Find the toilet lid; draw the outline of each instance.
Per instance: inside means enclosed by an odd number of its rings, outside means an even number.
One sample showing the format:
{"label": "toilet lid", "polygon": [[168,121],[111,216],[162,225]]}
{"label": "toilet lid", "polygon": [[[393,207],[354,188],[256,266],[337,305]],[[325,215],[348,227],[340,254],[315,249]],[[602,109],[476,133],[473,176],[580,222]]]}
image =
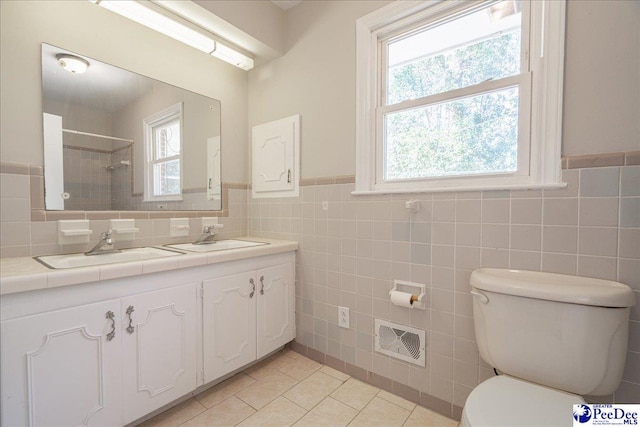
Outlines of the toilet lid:
{"label": "toilet lid", "polygon": [[492,378],[482,383],[472,391],[467,400],[464,407],[462,425],[471,427],[524,426],[551,426],[556,427],[573,425],[573,405],[585,402],[580,396],[560,391],[503,375]]}

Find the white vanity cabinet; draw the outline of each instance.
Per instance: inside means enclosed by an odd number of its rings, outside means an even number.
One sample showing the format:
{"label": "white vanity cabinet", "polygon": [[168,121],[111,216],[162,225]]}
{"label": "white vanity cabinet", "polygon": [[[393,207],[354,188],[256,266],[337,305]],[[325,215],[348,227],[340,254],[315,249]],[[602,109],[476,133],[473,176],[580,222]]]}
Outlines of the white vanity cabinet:
{"label": "white vanity cabinet", "polygon": [[256,296],[255,272],[251,271],[203,281],[203,329],[204,371],[205,383],[214,380],[247,364],[256,359]]}
{"label": "white vanity cabinet", "polygon": [[258,291],[257,308],[257,359],[261,358],[287,343],[295,338],[295,297],[294,268],[293,264],[283,264],[256,271]]}
{"label": "white vanity cabinet", "polygon": [[233,371],[240,369],[295,339],[294,284],[295,253],[290,249],[283,252],[159,272],[4,295],[0,299],[0,382],[0,423],[2,427],[25,426],[123,426],[187,395]]}
{"label": "white vanity cabinet", "polygon": [[105,302],[80,306],[2,322],[2,426],[24,426],[123,425],[135,420],[185,395],[197,387],[196,367],[197,361],[197,285],[193,283]]}
{"label": "white vanity cabinet", "polygon": [[272,352],[295,338],[294,266],[293,261],[260,269],[203,281],[203,328],[204,372],[205,382],[213,380],[236,370]]}
{"label": "white vanity cabinet", "polygon": [[2,349],[2,402],[2,426],[61,426],[122,425],[121,372],[120,300],[112,300],[5,321],[1,325]]}
{"label": "white vanity cabinet", "polygon": [[122,336],[123,420],[125,424],[135,420],[152,411],[183,396],[196,388],[196,372],[197,290],[196,283],[132,296],[121,300]]}

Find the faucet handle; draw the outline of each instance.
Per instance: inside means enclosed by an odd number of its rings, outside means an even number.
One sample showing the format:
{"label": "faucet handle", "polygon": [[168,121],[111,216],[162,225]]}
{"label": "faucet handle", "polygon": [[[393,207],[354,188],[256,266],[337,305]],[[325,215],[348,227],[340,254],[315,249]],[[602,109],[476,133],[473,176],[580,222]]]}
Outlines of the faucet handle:
{"label": "faucet handle", "polygon": [[208,234],[215,234],[219,228],[220,229],[224,227],[224,225],[222,224],[212,224],[204,227],[203,232],[203,233]]}

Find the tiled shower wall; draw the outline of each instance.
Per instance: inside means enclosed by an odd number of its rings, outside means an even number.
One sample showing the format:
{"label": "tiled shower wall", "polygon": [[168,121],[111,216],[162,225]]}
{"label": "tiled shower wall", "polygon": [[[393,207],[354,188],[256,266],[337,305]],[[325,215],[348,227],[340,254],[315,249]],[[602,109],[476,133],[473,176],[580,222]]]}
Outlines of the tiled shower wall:
{"label": "tiled shower wall", "polygon": [[[297,343],[333,361],[364,369],[383,385],[392,383],[408,397],[426,396],[428,405],[457,417],[470,391],[481,381],[493,375],[493,371],[480,359],[475,341],[469,279],[472,270],[479,267],[499,267],[582,275],[622,281],[634,289],[637,303],[631,314],[629,351],[622,384],[613,398],[618,402],[640,402],[640,165],[564,170],[563,177],[569,188],[559,190],[502,191],[366,196],[351,196],[354,184],[309,185],[301,188],[301,197],[293,199],[249,199],[249,235],[296,240],[301,243],[297,258]],[[427,330],[427,367],[422,368],[374,352],[374,321],[376,317]],[[391,305],[388,294],[394,278],[427,284],[427,310],[412,310]],[[351,329],[337,327],[337,306],[350,307]],[[408,199],[420,200],[421,209],[414,214],[404,207]],[[321,207],[326,200],[328,211]]]}
{"label": "tiled shower wall", "polygon": [[[132,166],[122,163],[127,161],[133,164],[132,153],[132,147],[131,146],[117,150],[111,153],[111,158],[110,163],[116,167],[108,172],[111,176],[111,209],[118,210],[127,210],[127,202],[131,199],[132,187],[132,177],[133,173]],[[122,166],[117,166],[119,164]]]}
{"label": "tiled shower wall", "polygon": [[[471,300],[468,281],[471,271],[479,266],[519,268],[616,279],[633,287],[637,302],[631,313],[629,351],[622,385],[614,397],[617,402],[640,402],[640,166],[636,166],[592,167],[565,170],[562,177],[569,185],[567,189],[544,191],[505,191],[367,196],[351,196],[353,178],[333,178],[304,181],[299,198],[253,199],[245,188],[228,188],[223,216],[223,238],[250,235],[299,241],[296,279],[297,345],[335,365],[346,366],[355,375],[367,375],[381,386],[457,418],[467,396],[476,384],[494,374],[480,359],[474,339]],[[6,257],[72,252],[89,249],[57,245],[57,219],[90,219],[94,235],[106,229],[109,217],[134,218],[141,230],[127,247],[177,242],[169,236],[169,217],[192,216],[192,236],[176,240],[188,241],[198,234],[198,217],[208,212],[43,212],[42,167],[5,166],[0,169],[0,254]],[[427,330],[427,368],[422,368],[373,352],[373,324],[375,317]],[[410,310],[390,305],[388,293],[394,278],[424,283],[428,286],[428,310]],[[337,306],[350,307],[351,329],[337,327]],[[410,199],[420,200],[421,209],[414,214],[403,206]]]}
{"label": "tiled shower wall", "polygon": [[91,150],[65,146],[63,149],[65,189],[71,196],[65,203],[66,209],[81,210],[89,209],[96,210],[110,210],[112,206],[112,173],[105,167],[112,163],[112,153],[103,151]]}

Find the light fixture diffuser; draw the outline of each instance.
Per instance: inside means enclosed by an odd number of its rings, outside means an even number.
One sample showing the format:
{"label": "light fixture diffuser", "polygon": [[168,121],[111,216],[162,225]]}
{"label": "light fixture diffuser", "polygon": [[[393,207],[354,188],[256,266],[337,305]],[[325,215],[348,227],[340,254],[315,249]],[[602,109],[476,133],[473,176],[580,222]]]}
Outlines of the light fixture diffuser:
{"label": "light fixture diffuser", "polygon": [[137,1],[125,0],[103,0],[96,3],[103,7],[154,30],[160,32],[181,42],[207,53],[211,53],[215,48],[215,41],[203,34]]}
{"label": "light fixture diffuser", "polygon": [[215,50],[210,54],[213,56],[247,71],[252,69],[254,66],[254,60],[251,58],[221,43],[217,42]]}
{"label": "light fixture diffuser", "polygon": [[60,66],[67,71],[73,74],[82,74],[87,70],[90,65],[88,61],[83,58],[74,55],[66,54],[57,54],[56,58]]}
{"label": "light fixture diffuser", "polygon": [[213,36],[209,36],[193,28],[187,23],[183,23],[170,15],[148,1],[143,2],[132,0],[89,0],[107,9],[181,42],[245,70],[251,70],[254,66],[253,59],[215,40]]}

